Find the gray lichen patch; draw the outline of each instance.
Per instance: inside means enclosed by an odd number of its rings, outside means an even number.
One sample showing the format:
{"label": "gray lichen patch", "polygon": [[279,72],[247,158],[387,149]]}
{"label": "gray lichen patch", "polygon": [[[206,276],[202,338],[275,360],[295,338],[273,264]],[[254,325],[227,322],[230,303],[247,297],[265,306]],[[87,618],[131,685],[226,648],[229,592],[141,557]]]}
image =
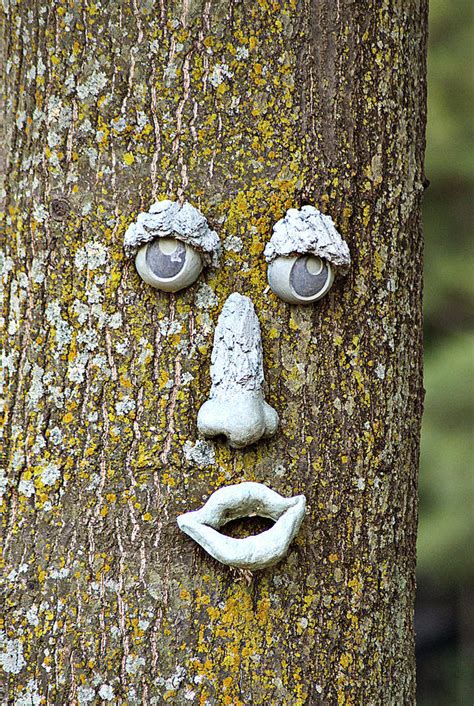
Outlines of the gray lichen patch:
{"label": "gray lichen patch", "polygon": [[203,468],[215,464],[215,448],[209,443],[202,440],[197,440],[194,444],[190,441],[186,441],[184,444],[183,450],[186,460],[195,464],[200,468]]}
{"label": "gray lichen patch", "polygon": [[210,228],[206,219],[202,213],[187,201],[182,205],[178,202],[167,200],[157,202],[151,206],[149,211],[140,213],[135,221],[127,229],[124,240],[124,247],[127,255],[134,256],[141,246],[157,238],[165,238],[174,237],[194,247],[202,254],[205,264],[217,265],[220,249],[220,242],[217,233]]}
{"label": "gray lichen patch", "polygon": [[20,639],[8,639],[3,631],[0,634],[0,647],[2,651],[0,653],[0,665],[6,673],[17,674],[21,671],[26,664],[23,652],[23,646]]}
{"label": "gray lichen patch", "polygon": [[299,209],[291,208],[286,212],[285,216],[274,225],[272,237],[266,246],[264,254],[268,264],[280,256],[289,256],[297,253],[304,254],[311,254],[323,258],[339,269],[342,273],[346,272],[350,265],[350,255],[348,246],[337,230],[331,217],[322,213],[312,205],[306,205]]}

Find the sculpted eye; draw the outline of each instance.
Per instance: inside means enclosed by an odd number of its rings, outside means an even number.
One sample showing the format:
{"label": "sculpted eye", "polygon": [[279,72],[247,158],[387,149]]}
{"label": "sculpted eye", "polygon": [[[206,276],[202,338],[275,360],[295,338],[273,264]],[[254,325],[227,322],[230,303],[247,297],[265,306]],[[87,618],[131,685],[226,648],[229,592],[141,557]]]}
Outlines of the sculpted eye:
{"label": "sculpted eye", "polygon": [[137,270],[143,280],[150,285],[163,291],[175,292],[190,286],[198,277],[203,267],[202,258],[195,248],[174,238],[157,238],[151,242],[146,244],[139,249],[135,261]]}
{"label": "sculpted eye", "polygon": [[217,233],[210,228],[204,215],[188,202],[180,203],[166,199],[152,204],[148,211],[140,213],[127,229],[124,239],[124,248],[127,256],[135,256],[136,268],[143,281],[161,291],[176,292],[189,286],[196,281],[203,267],[217,265],[219,260],[220,245]]}
{"label": "sculpted eye", "polygon": [[268,281],[272,290],[285,301],[295,304],[309,304],[322,298],[332,286],[335,273],[344,275],[349,268],[351,260],[348,246],[337,230],[331,217],[322,213],[311,205],[305,205],[301,209],[289,208],[285,216],[274,224],[272,236],[265,248],[264,254],[268,265]]}
{"label": "sculpted eye", "polygon": [[268,265],[268,281],[273,292],[286,302],[297,304],[309,304],[323,297],[329,290],[334,280],[334,273],[332,267],[326,260],[314,255],[302,255],[290,257],[279,256]]}

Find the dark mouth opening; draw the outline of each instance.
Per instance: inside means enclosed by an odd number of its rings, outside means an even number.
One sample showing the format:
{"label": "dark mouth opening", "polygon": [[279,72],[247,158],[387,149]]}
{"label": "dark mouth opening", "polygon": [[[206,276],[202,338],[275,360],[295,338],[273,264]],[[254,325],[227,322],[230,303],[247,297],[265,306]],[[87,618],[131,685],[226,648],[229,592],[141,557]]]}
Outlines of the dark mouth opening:
{"label": "dark mouth opening", "polygon": [[232,520],[219,527],[219,532],[224,535],[239,539],[251,536],[257,535],[269,529],[274,525],[274,521],[269,518],[266,518],[258,516],[251,516]]}

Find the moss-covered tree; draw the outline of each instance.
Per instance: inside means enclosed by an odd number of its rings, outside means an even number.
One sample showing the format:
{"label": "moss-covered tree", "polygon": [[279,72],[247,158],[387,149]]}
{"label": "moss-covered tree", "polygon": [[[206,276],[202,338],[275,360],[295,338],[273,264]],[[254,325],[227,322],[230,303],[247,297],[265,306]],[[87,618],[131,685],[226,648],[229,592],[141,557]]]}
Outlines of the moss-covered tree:
{"label": "moss-covered tree", "polygon": [[[131,1],[54,0],[50,3],[8,2],[4,16],[5,181],[3,232],[6,463],[2,482],[4,518],[3,689],[5,703],[230,704],[402,704],[414,702],[413,612],[418,444],[421,409],[421,252],[420,208],[424,138],[426,9],[424,1],[242,0]],[[197,444],[196,414],[207,393],[213,327],[223,302],[232,290],[251,296],[261,323],[269,401],[279,412],[282,423],[275,438],[239,452],[218,443]],[[198,506],[216,487],[243,480],[260,480],[285,495],[305,492],[310,510],[285,562],[250,576],[219,565],[176,528],[176,515]],[[193,287],[177,295],[160,294],[143,283],[122,250],[123,233],[138,212],[161,197],[186,198],[203,211],[224,242],[222,267],[206,272]],[[290,207],[310,202],[331,215],[350,245],[352,270],[318,305],[302,308],[283,304],[267,288],[263,250],[275,221]]]}

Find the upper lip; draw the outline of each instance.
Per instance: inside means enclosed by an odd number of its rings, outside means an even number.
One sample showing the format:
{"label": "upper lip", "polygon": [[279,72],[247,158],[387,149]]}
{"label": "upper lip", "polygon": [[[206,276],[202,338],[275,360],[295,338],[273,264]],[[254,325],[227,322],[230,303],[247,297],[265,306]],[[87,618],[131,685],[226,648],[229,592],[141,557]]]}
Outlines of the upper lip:
{"label": "upper lip", "polygon": [[[278,562],[284,557],[292,540],[297,534],[305,513],[306,500],[304,495],[285,498],[261,483],[251,482],[245,482],[224,487],[214,492],[201,509],[183,514],[176,519],[180,529],[190,536],[218,561],[231,566],[252,570],[265,568]],[[234,538],[222,534],[216,530],[231,520],[251,515],[257,515],[273,519],[275,523],[271,528],[259,534],[241,538]]]}

